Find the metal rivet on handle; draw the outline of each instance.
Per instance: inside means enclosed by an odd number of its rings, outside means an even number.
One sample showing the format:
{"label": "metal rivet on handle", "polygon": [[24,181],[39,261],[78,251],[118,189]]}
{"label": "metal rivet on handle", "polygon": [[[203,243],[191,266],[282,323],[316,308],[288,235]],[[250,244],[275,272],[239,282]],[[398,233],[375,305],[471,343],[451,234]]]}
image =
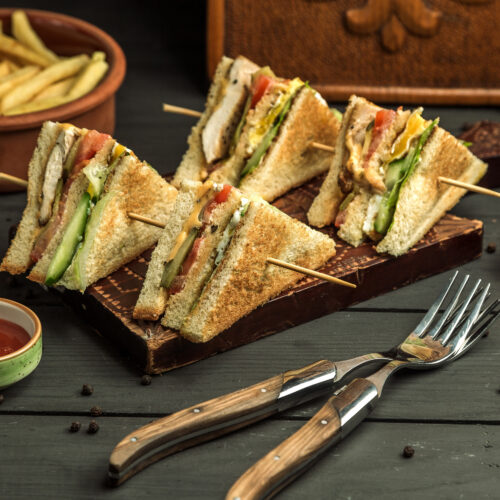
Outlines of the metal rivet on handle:
{"label": "metal rivet on handle", "polygon": [[263,388],[261,390],[262,393],[266,393],[267,391],[267,389]]}
{"label": "metal rivet on handle", "polygon": [[323,419],[322,421],[321,419],[321,424],[324,425],[325,425],[329,422],[327,420]]}
{"label": "metal rivet on handle", "polygon": [[137,438],[135,437],[133,437],[131,438],[130,439],[131,442],[136,442],[137,440]]}
{"label": "metal rivet on handle", "polygon": [[274,460],[276,460],[276,461],[280,459],[280,456],[276,455],[274,456]]}
{"label": "metal rivet on handle", "polygon": [[193,411],[195,413],[200,413],[201,410],[199,408],[195,408]]}
{"label": "metal rivet on handle", "polygon": [[233,500],[241,500],[240,497],[234,497]]}

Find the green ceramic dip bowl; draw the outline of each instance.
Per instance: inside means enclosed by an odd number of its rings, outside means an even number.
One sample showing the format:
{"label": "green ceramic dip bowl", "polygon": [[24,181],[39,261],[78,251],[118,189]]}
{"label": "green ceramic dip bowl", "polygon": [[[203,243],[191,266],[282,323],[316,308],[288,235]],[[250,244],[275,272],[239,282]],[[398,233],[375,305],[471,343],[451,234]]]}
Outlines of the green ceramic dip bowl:
{"label": "green ceramic dip bowl", "polygon": [[7,355],[0,356],[0,390],[9,386],[29,375],[38,365],[40,361],[42,353],[42,332],[40,320],[32,310],[21,304],[4,298],[0,298],[0,318],[10,321],[19,325],[27,331],[31,338],[23,347]]}

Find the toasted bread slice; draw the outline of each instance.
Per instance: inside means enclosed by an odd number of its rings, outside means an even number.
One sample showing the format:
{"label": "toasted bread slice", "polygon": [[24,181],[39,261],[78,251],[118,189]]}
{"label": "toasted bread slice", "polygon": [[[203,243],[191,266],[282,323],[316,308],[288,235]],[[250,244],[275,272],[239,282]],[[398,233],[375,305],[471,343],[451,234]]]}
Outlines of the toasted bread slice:
{"label": "toasted bread slice", "polygon": [[88,286],[132,260],[154,244],[161,234],[161,229],[130,218],[127,212],[134,212],[166,224],[178,191],[169,184],[150,166],[141,162],[132,154],[123,158],[107,180],[103,195],[95,206],[87,223],[83,244],[58,284],[70,289],[84,290]]}
{"label": "toasted bread slice", "polygon": [[315,141],[327,145],[334,145],[340,126],[339,122],[329,108],[326,102],[312,89],[304,87],[294,99],[292,106],[280,128],[278,135],[255,170],[243,178],[240,184],[240,189],[244,192],[251,194],[258,194],[267,201],[272,201],[291,189],[300,185],[326,171],[331,163],[331,153],[311,147],[311,142]]}
{"label": "toasted bread slice", "polygon": [[328,173],[324,181],[318,194],[314,200],[307,214],[308,222],[312,225],[318,227],[323,227],[332,223],[335,219],[339,207],[345,195],[341,189],[338,180],[341,169],[344,161],[346,133],[350,124],[353,111],[359,98],[356,96],[351,96],[349,103],[343,115],[342,121],[335,143],[335,151],[331,160]]}
{"label": "toasted bread slice", "polygon": [[[28,277],[31,280],[42,283],[44,282],[49,267],[53,257],[62,239],[66,229],[78,205],[83,194],[88,188],[89,182],[82,169],[77,175],[70,187],[67,195],[60,224],[58,226],[56,231],[42,255],[40,259],[32,269]],[[90,166],[95,163],[100,164],[107,163],[115,142],[112,138],[109,138],[89,163]]]}
{"label": "toasted bread slice", "polygon": [[221,99],[230,70],[234,60],[230,58],[223,56],[216,69],[213,80],[208,93],[204,111],[197,123],[191,130],[188,140],[188,149],[184,155],[171,183],[178,189],[184,180],[193,181],[203,181],[207,176],[207,163],[204,155],[202,143],[202,131]]}
{"label": "toasted bread slice", "polygon": [[182,183],[173,208],[170,214],[168,223],[161,233],[156,247],[152,254],[144,282],[132,316],[137,319],[143,319],[154,320],[158,319],[165,310],[168,297],[168,292],[161,284],[164,267],[180,233],[186,220],[188,219],[196,203],[198,190],[201,185],[199,182],[183,181]]}
{"label": "toasted bread slice", "polygon": [[38,137],[36,146],[29,164],[28,173],[27,204],[15,236],[0,266],[0,271],[6,271],[13,274],[25,273],[30,265],[30,254],[38,235],[40,231],[39,214],[41,203],[41,192],[47,161],[51,151],[62,128],[58,123],[48,121],[43,124]]}
{"label": "toasted bread slice", "polygon": [[488,166],[476,157],[453,136],[441,128],[436,127],[423,149],[419,164],[407,182],[402,186],[392,224],[387,234],[377,246],[376,250],[381,253],[386,252],[396,256],[403,254],[422,238],[438,220],[460,200],[467,190],[439,183],[437,176],[448,177],[469,183],[476,184],[486,172]]}
{"label": "toasted bread slice", "polygon": [[200,295],[204,286],[214,269],[218,246],[226,227],[235,211],[239,209],[241,202],[241,194],[237,189],[232,189],[227,200],[216,207],[211,214],[209,221],[203,233],[198,247],[196,260],[190,269],[186,277],[182,290],[169,296],[164,316],[162,320],[162,325],[178,330]]}
{"label": "toasted bread slice", "polygon": [[335,243],[329,237],[310,228],[262,201],[253,200],[250,204],[247,212],[238,226],[222,261],[204,290],[198,302],[181,327],[181,334],[192,342],[206,342],[241,318],[297,281],[303,276],[299,273],[268,264],[265,258],[274,257],[295,264],[314,269],[319,267],[335,254]]}

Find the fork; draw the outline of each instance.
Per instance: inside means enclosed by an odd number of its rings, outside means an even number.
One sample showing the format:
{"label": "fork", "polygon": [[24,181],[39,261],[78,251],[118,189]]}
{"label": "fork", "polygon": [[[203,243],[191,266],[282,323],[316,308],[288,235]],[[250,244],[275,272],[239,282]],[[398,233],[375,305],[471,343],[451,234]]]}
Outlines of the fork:
{"label": "fork", "polygon": [[[376,362],[391,361],[397,359],[398,345],[386,352],[369,354],[342,361],[321,360],[301,368],[285,372],[249,387],[199,404],[154,421],[124,437],[113,450],[109,460],[108,477],[111,484],[118,485],[142,469],[164,457],[189,447],[246,426],[280,412],[332,392],[348,374],[365,365]],[[449,284],[432,306],[414,331],[417,336],[423,333],[433,320],[458,275],[457,271],[452,277]],[[452,312],[446,315],[443,323],[445,327],[449,322],[448,317],[452,316],[464,305],[458,303],[458,297],[454,297]],[[495,302],[482,314],[486,314],[499,302]]]}
{"label": "fork", "polygon": [[[463,280],[447,308],[435,325],[431,325],[441,305],[447,296],[456,277],[456,272],[450,283],[411,334],[388,354],[394,358],[373,374],[365,378],[357,378],[336,392],[312,418],[299,430],[271,451],[244,473],[227,493],[226,500],[246,500],[269,499],[308,468],[327,450],[349,434],[371,411],[381,396],[384,385],[392,374],[405,367],[416,369],[428,369],[440,367],[455,360],[469,350],[498,316],[499,311],[488,317],[498,301],[481,310],[489,291],[490,283],[480,290],[480,279],[476,282],[472,290],[458,307],[457,303],[468,279],[468,274]],[[467,312],[468,307],[477,296],[474,306]]]}

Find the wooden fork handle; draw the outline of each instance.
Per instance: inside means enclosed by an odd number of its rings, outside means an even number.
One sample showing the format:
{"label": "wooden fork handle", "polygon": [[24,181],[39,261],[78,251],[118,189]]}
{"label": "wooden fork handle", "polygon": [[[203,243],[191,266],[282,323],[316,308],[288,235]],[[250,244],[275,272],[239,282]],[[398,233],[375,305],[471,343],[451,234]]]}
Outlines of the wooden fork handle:
{"label": "wooden fork handle", "polygon": [[279,491],[301,474],[319,458],[321,454],[334,445],[365,418],[371,409],[378,396],[376,388],[371,382],[365,379],[355,379],[336,395],[332,396],[320,410],[299,430],[271,451],[244,473],[231,488],[226,496],[226,500],[258,500],[271,498]]}
{"label": "wooden fork handle", "polygon": [[[272,414],[317,396],[322,392],[333,387],[330,379],[325,382],[326,375],[335,374],[335,366],[331,361],[322,360],[297,370],[286,372],[247,388],[196,405],[155,421],[133,432],[120,441],[110,456],[108,475],[111,484],[118,485],[147,466],[166,456],[258,421]],[[316,381],[316,391],[311,390],[311,381]]]}

